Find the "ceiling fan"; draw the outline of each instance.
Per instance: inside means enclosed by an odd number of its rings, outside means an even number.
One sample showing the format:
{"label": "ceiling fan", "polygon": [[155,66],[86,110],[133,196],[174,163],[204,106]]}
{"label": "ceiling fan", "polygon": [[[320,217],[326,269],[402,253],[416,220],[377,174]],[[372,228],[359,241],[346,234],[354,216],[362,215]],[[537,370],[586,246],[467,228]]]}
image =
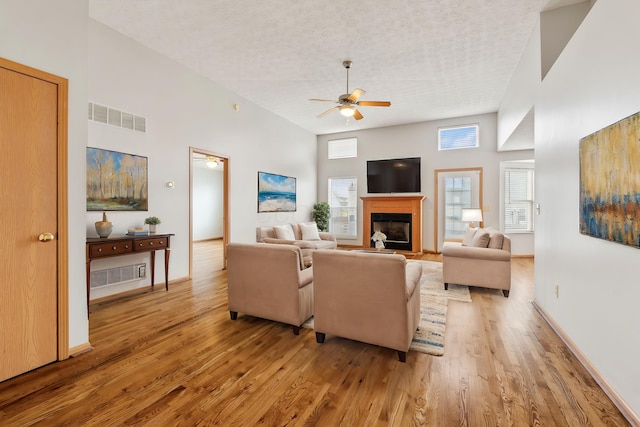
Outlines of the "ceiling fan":
{"label": "ceiling fan", "polygon": [[310,99],[310,101],[331,102],[340,104],[324,112],[317,116],[319,119],[334,111],[338,110],[344,117],[353,117],[357,120],[360,120],[364,117],[356,107],[361,106],[389,107],[392,104],[388,101],[359,101],[359,98],[367,92],[357,87],[353,92],[349,93],[349,70],[352,64],[351,60],[344,60],[343,65],[347,71],[347,93],[340,95],[337,101],[335,100],[317,99]]}
{"label": "ceiling fan", "polygon": [[217,167],[223,164],[223,159],[210,155],[205,155],[201,157],[196,153],[193,158],[194,161],[204,161],[207,167],[212,168],[212,169]]}

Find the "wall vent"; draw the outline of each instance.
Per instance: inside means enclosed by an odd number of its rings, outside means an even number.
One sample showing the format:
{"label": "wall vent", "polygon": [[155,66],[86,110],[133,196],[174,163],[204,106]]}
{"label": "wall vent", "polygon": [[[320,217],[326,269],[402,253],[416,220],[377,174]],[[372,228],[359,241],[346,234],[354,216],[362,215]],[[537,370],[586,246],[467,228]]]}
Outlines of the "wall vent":
{"label": "wall vent", "polygon": [[146,118],[109,107],[89,102],[88,105],[88,118],[89,120],[139,132],[146,133]]}
{"label": "wall vent", "polygon": [[90,287],[93,288],[128,282],[135,280],[141,279],[146,277],[146,263],[136,264],[117,267],[109,269],[93,271],[90,274]]}

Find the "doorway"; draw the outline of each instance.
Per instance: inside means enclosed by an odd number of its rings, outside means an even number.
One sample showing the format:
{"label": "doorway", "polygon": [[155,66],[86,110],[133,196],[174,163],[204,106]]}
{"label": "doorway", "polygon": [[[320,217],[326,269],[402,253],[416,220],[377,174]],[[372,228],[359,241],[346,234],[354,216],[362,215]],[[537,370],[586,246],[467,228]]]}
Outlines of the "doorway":
{"label": "doorway", "polygon": [[3,184],[0,188],[0,257],[3,261],[0,266],[0,382],[57,360],[68,359],[68,228],[67,161],[68,83],[66,79],[0,58],[0,141],[0,155],[5,161],[0,171]]}
{"label": "doorway", "polygon": [[434,246],[437,253],[441,252],[444,241],[462,239],[467,224],[461,221],[462,208],[483,208],[483,197],[482,192],[483,168],[440,169],[434,170]]}
{"label": "doorway", "polygon": [[[226,248],[229,238],[228,196],[229,158],[206,150],[190,147],[190,225],[189,229],[190,239],[190,258],[189,277],[192,278],[193,269],[194,249],[194,243],[199,243],[207,241],[222,240],[222,245],[211,246],[222,252],[222,267],[226,267]],[[200,243],[197,247],[203,247]]]}

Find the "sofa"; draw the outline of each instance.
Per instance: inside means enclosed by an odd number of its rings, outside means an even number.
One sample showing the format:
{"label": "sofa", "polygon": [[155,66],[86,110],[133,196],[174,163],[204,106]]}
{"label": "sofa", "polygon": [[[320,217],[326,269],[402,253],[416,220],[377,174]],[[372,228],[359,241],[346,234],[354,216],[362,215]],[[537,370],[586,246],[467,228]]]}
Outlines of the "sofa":
{"label": "sofa", "polygon": [[244,244],[240,243],[230,243],[227,248],[228,292],[228,307],[231,319],[236,320],[239,312],[258,317],[292,325],[294,334],[298,335],[302,324],[313,315],[314,302],[313,281],[313,268],[304,268],[300,248],[294,245],[255,243]]}
{"label": "sofa", "polygon": [[407,352],[419,324],[420,314],[420,278],[423,270],[420,263],[406,260],[404,255],[347,251],[318,250],[313,253],[314,287],[314,326],[317,343],[323,343],[327,334],[359,341],[397,350],[400,362],[405,362]]}
{"label": "sofa", "polygon": [[312,255],[315,250],[322,249],[337,249],[337,242],[335,236],[327,232],[319,232],[315,222],[309,222],[305,223],[299,223],[260,227],[256,229],[256,242],[279,244],[285,244],[298,246],[301,250],[304,264],[306,268],[312,264]]}
{"label": "sofa", "polygon": [[511,241],[508,236],[493,228],[484,229],[468,229],[462,242],[445,242],[442,250],[443,262],[443,280],[445,288],[451,283],[502,290],[504,296],[508,298],[511,286]]}

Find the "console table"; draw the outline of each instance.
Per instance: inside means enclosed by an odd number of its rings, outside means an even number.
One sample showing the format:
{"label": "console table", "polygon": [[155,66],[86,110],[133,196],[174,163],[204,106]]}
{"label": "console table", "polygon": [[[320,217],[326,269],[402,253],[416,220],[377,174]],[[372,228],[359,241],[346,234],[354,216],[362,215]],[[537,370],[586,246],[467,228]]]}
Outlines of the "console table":
{"label": "console table", "polygon": [[90,265],[92,260],[111,257],[127,255],[144,252],[150,252],[151,260],[151,286],[153,287],[155,283],[155,251],[164,249],[165,284],[165,288],[168,292],[168,276],[170,252],[170,237],[175,234],[151,234],[143,236],[116,236],[105,238],[86,238],[86,275],[87,297],[87,307],[89,311],[90,297]]}

